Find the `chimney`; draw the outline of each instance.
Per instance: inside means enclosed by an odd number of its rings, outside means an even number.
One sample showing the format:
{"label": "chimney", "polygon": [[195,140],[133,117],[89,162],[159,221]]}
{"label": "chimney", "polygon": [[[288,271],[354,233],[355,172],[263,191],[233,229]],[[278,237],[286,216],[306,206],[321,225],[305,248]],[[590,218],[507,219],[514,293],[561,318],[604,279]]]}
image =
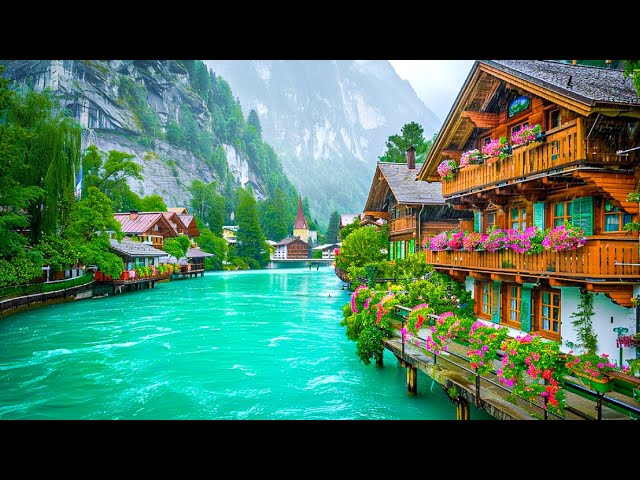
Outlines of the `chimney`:
{"label": "chimney", "polygon": [[414,146],[413,145],[408,148],[406,152],[407,164],[409,170],[414,170],[415,168],[415,154],[416,150]]}
{"label": "chimney", "polygon": [[134,220],[138,217],[138,211],[136,210],[130,210],[129,217],[129,219],[133,221]]}

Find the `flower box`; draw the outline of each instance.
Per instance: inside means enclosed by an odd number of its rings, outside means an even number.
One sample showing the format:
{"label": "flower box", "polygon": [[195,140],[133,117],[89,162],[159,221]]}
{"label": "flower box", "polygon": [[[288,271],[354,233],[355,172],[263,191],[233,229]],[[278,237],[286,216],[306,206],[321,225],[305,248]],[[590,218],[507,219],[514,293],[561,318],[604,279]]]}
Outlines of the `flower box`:
{"label": "flower box", "polygon": [[593,390],[600,393],[608,393],[611,389],[610,381],[609,377],[596,378],[579,373],[574,371],[573,374],[581,380],[584,385]]}
{"label": "flower box", "polygon": [[96,271],[94,274],[94,280],[99,281],[103,281],[103,272],[99,271]]}

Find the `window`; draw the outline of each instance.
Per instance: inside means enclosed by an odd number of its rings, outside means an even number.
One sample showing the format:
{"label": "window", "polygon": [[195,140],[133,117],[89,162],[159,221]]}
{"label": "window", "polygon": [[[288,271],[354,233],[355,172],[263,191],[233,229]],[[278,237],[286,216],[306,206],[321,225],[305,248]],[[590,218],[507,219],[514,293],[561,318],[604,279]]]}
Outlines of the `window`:
{"label": "window", "polygon": [[481,142],[481,143],[483,146],[489,144],[491,141],[491,136],[487,136],[489,137],[485,137]]}
{"label": "window", "polygon": [[520,304],[521,298],[520,285],[507,285],[507,323],[516,324],[520,325]]}
{"label": "window", "polygon": [[529,126],[528,122],[522,122],[524,123],[520,123],[511,127],[511,135],[512,135],[522,129]]}
{"label": "window", "polygon": [[491,229],[495,224],[496,220],[496,214],[495,210],[490,212],[486,212],[486,216],[485,221],[486,228],[485,231],[487,231]]}
{"label": "window", "polygon": [[560,126],[561,122],[560,109],[554,109],[549,112],[549,129],[555,128]]}
{"label": "window", "polygon": [[491,281],[480,281],[479,296],[480,296],[479,300],[480,306],[479,311],[479,315],[487,318],[491,318],[493,302],[492,304],[493,297],[492,286]]}
{"label": "window", "polygon": [[571,200],[566,202],[560,202],[552,204],[552,217],[553,227],[563,226],[566,222],[572,222],[572,204]]}
{"label": "window", "polygon": [[514,207],[510,209],[510,217],[509,215],[510,222],[510,228],[516,230],[521,231],[525,231],[527,227],[526,214],[526,207]]}
{"label": "window", "polygon": [[554,336],[560,336],[560,291],[558,290],[548,289],[550,290],[541,290],[540,295],[540,320],[539,329]]}
{"label": "window", "polygon": [[619,209],[619,208],[612,205],[610,200],[605,200],[604,205],[604,232],[610,232],[623,231],[623,225],[632,221],[632,215]]}

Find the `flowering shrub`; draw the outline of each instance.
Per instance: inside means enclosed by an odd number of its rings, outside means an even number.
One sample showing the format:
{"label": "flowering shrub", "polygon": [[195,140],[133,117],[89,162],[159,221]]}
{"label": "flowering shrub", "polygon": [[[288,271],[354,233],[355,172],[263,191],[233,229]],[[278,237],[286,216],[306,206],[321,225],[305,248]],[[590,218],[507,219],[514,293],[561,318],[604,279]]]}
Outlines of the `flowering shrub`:
{"label": "flowering shrub", "polygon": [[[366,298],[368,298],[371,292],[371,290],[365,285],[359,285],[354,291],[351,298],[351,309],[352,313],[359,313],[360,309],[362,309]],[[363,308],[369,307],[368,306]]]}
{"label": "flowering shrub", "polygon": [[439,251],[443,250],[448,247],[448,243],[449,237],[446,231],[441,233],[430,238],[425,238],[425,242],[428,240],[429,249],[433,251]]}
{"label": "flowering shrub", "polygon": [[597,355],[593,353],[587,352],[577,356],[570,352],[567,356],[566,367],[571,371],[577,374],[594,378],[599,379],[606,377],[606,373],[611,371],[618,370],[618,368],[616,364],[610,362],[607,354]]}
{"label": "flowering shrub", "polygon": [[426,348],[436,354],[447,351],[447,343],[450,341],[460,337],[466,340],[474,320],[470,318],[457,316],[452,312],[444,312],[435,320],[434,325],[430,327],[431,335],[426,340]]}
{"label": "flowering shrub", "polygon": [[482,154],[478,149],[473,149],[465,152],[461,155],[460,162],[460,167],[465,167],[470,165],[479,164],[483,163],[486,157],[483,150]]}
{"label": "flowering shrub", "polygon": [[482,153],[489,157],[498,157],[501,159],[506,157],[508,155],[504,152],[507,146],[507,137],[500,137],[500,139],[496,139],[492,140],[487,144],[482,147]]}
{"label": "flowering shrub", "polygon": [[447,242],[447,246],[453,250],[462,250],[463,248],[463,239],[466,233],[462,232],[457,232],[455,233],[450,235]]}
{"label": "flowering shrub", "polygon": [[469,357],[472,368],[477,368],[477,372],[481,374],[490,373],[493,369],[493,361],[495,358],[498,350],[508,334],[508,329],[500,326],[496,327],[487,325],[477,320],[472,326],[470,330],[468,340],[470,344],[467,353],[467,357]]}
{"label": "flowering shrub", "polygon": [[537,134],[542,132],[542,127],[538,124],[522,128],[516,132],[515,131],[511,137],[511,141],[514,146],[518,146],[525,145],[530,142],[535,140]]}
{"label": "flowering shrub", "polygon": [[484,249],[484,243],[486,239],[486,235],[483,235],[477,232],[471,232],[466,234],[462,240],[463,249],[468,251],[472,251],[480,249]]}
{"label": "flowering shrub", "polygon": [[567,223],[567,224],[551,229],[542,242],[543,247],[547,249],[552,249],[556,251],[567,250],[569,249],[574,250],[582,246],[586,243],[586,238],[584,235],[584,230]]}
{"label": "flowering shrub", "polygon": [[546,406],[549,410],[558,413],[562,413],[564,406],[564,392],[559,384],[564,372],[562,368],[558,369],[557,358],[559,354],[560,343],[552,341],[545,341],[540,337],[527,334],[504,341],[501,348],[505,353],[501,361],[501,368],[497,370],[496,375],[500,382],[513,388],[511,393],[533,401],[539,396],[547,397],[548,402]]}
{"label": "flowering shrub", "polygon": [[422,326],[426,326],[425,322],[427,323],[428,315],[434,312],[429,307],[427,303],[422,303],[413,307],[407,318],[407,327],[410,332],[416,335]]}
{"label": "flowering shrub", "polygon": [[438,166],[437,170],[440,176],[444,180],[449,180],[453,178],[457,165],[454,160],[448,159],[442,161]]}
{"label": "flowering shrub", "polygon": [[486,250],[491,252],[496,251],[505,247],[506,239],[506,234],[499,228],[494,228],[488,232],[484,241],[483,245]]}

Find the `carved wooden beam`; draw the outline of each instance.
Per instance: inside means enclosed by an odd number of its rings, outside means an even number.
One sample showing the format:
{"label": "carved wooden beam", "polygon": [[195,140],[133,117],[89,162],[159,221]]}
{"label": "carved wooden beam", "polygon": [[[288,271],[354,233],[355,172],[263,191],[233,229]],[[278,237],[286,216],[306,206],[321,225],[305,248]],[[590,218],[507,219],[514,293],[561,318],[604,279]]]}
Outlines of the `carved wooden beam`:
{"label": "carved wooden beam", "polygon": [[442,150],[441,154],[443,158],[444,157],[450,158],[454,160],[458,160],[460,159],[463,152],[462,150],[458,150],[446,149],[447,150]]}
{"label": "carved wooden beam", "polygon": [[474,124],[479,128],[493,128],[499,125],[499,117],[497,113],[493,113],[466,110],[461,113],[463,118],[468,118]]}

